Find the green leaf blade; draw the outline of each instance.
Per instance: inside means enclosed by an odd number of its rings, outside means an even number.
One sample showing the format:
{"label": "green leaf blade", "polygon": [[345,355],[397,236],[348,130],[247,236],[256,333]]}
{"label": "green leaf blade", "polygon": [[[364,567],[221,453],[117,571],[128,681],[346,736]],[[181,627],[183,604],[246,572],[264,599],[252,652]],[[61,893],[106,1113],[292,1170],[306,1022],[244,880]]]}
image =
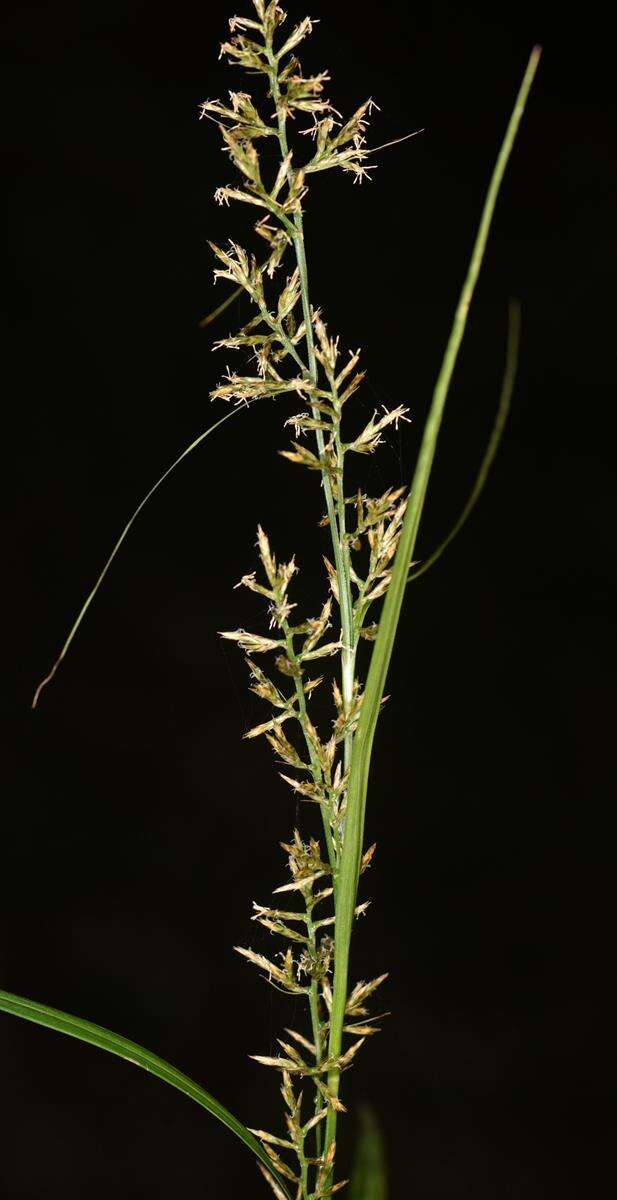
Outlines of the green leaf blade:
{"label": "green leaf blade", "polygon": [[0,1010],[85,1042],[120,1057],[154,1075],[191,1099],[215,1117],[243,1142],[276,1179],[277,1184],[288,1197],[288,1192],[283,1182],[273,1170],[271,1162],[258,1141],[240,1121],[220,1102],[193,1080],[168,1062],[136,1043],[98,1025],[31,1000],[0,990]]}
{"label": "green leaf blade", "polygon": [[[373,742],[407,582],[450,384],[465,331],[468,314],[484,255],[498,195],[542,52],[537,45],[531,53],[490,181],[474,245],[424,428],[411,486],[410,495],[371,659],[360,718],[354,740],[353,756],[347,792],[345,834],[339,870],[336,917],[334,981],[330,1029],[329,1054],[333,1060],[340,1056],[348,986],[349,956],[363,843],[367,790]],[[326,1147],[335,1139],[337,1113],[330,1111],[326,1124]],[[338,1095],[340,1073],[335,1067],[328,1076],[328,1088]]]}
{"label": "green leaf blade", "polygon": [[352,1173],[349,1200],[387,1200],[388,1185],[385,1147],[380,1127],[374,1112],[371,1108],[366,1107],[360,1110],[360,1125]]}

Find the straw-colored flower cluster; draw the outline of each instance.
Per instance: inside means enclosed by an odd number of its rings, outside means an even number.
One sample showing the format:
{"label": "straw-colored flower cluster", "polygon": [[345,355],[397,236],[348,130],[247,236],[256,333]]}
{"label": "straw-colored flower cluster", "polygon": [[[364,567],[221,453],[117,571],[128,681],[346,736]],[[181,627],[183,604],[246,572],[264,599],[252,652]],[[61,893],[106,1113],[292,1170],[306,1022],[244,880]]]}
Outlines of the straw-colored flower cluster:
{"label": "straw-colored flower cluster", "polygon": [[[229,370],[212,395],[239,404],[292,392],[303,408],[285,421],[294,437],[283,457],[320,475],[332,550],[325,558],[329,594],[318,616],[298,620],[291,594],[296,562],[278,563],[263,530],[257,530],[262,575],[248,574],[239,582],[266,599],[270,626],[267,633],[239,629],[222,635],[237,642],[248,658],[252,691],[271,705],[270,716],[245,736],[265,735],[284,769],[282,776],[299,798],[320,807],[324,850],[315,838],[304,839],[297,830],[285,848],[291,879],[276,891],[294,895],[302,902],[297,911],[255,904],[254,919],[287,942],[286,949],[270,957],[245,949],[240,950],[278,989],[307,997],[311,1036],[290,1029],[278,1056],[256,1056],[258,1061],[281,1071],[286,1127],[285,1137],[256,1130],[279,1176],[293,1182],[298,1200],[321,1200],[344,1185],[333,1181],[335,1114],[344,1108],[339,1096],[339,1074],[350,1066],[363,1041],[379,1027],[367,1021],[366,1001],[385,976],[355,986],[348,995],[344,1030],[351,1044],[335,1056],[328,1049],[338,871],[345,832],[346,791],[363,694],[355,669],[359,640],[375,638],[378,626],[368,613],[386,591],[406,507],[405,489],[389,489],[377,498],[345,489],[346,456],[372,454],[382,442],[384,431],[406,418],[403,406],[373,414],[369,421],[347,433],[346,406],[364,379],[357,350],[341,361],[338,340],[329,334],[320,311],[310,305],[303,227],[303,207],[311,174],[338,166],[360,180],[368,171],[364,134],[373,101],[366,102],[345,122],[324,96],[327,72],[305,77],[294,50],[313,29],[308,17],[284,38],[285,13],[275,1],[254,0],[255,16],[230,19],[231,38],[220,50],[231,62],[265,78],[268,100],[263,114],[249,94],[231,91],[228,103],[204,101],[201,114],[217,122],[237,178],[215,193],[220,204],[235,200],[263,209],[254,230],[266,244],[266,255],[258,258],[234,242],[213,249],[219,264],[214,273],[247,291],[256,313],[240,331],[219,341],[216,347],[247,352],[249,365],[241,373]],[[317,672],[336,664],[331,682],[334,710],[331,729],[324,738],[309,714],[313,692],[324,679]],[[296,131],[310,136],[301,165],[289,143],[289,128],[298,126],[306,113],[313,123]],[[274,140],[280,151],[279,165],[262,164],[257,146],[260,140]],[[274,677],[255,661],[264,653],[274,656]],[[308,1079],[313,1093],[307,1116],[301,1086]],[[367,869],[375,849],[371,847],[362,858],[361,871]],[[296,1156],[293,1168],[282,1155],[287,1151]],[[275,1178],[268,1178],[276,1194],[283,1195]],[[360,903],[355,914],[363,913],[369,905]]]}

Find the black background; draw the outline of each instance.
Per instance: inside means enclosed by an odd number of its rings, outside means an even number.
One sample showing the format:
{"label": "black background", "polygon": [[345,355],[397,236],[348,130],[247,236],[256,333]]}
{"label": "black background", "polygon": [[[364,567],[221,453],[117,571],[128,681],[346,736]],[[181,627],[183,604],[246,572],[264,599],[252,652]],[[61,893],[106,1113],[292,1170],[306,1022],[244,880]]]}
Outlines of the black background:
{"label": "black background", "polygon": [[[608,435],[613,331],[609,276],[615,257],[611,188],[610,59],[591,7],[572,25],[536,6],[383,3],[361,18],[355,4],[313,2],[310,13],[322,19],[303,58],[311,69],[331,68],[331,98],[344,113],[375,95],[374,143],[426,126],[422,136],[382,153],[373,184],[358,188],[337,172],[315,177],[306,209],[312,296],[346,346],[362,344],[369,380],[356,402],[362,416],[380,403],[408,403],[414,421],[367,466],[369,488],[407,481],[493,160],[531,44],[543,40],[545,55],[503,192],[449,405],[419,551],[427,554],[459,510],[483,450],[499,388],[509,295],[523,303],[522,361],[510,427],[482,504],[440,566],[409,590],[374,758],[367,833],[380,847],[363,892],[375,901],[354,942],[354,974],[392,973],[382,1000],[393,1015],[345,1081],[350,1104],[369,1098],[386,1129],[393,1195],[435,1200],[595,1196],[611,1168],[614,994],[611,990],[612,801],[608,770],[614,736],[610,671],[613,447]],[[276,842],[290,833],[297,813],[263,743],[242,743],[242,733],[265,712],[248,694],[242,657],[215,630],[263,621],[258,598],[231,588],[253,564],[255,523],[263,522],[282,557],[296,551],[301,569],[296,589],[312,611],[324,594],[315,480],[276,457],[290,403],[260,404],[226,425],[183,465],[142,515],[61,671],[32,715],[28,703],[123,522],[162,468],[214,417],[208,394],[226,363],[196,321],[225,294],[212,289],[209,238],[248,237],[248,213],[216,208],[212,191],[232,176],[212,125],[197,120],[197,103],[245,84],[217,58],[227,5],[181,0],[167,7],[115,0],[102,6],[22,4],[9,21],[10,252],[14,259],[8,365],[15,368],[7,403],[18,475],[5,549],[4,679],[7,702],[3,834],[1,986],[90,1018],[152,1047],[197,1078],[249,1124],[273,1127],[280,1111],[274,1078],[246,1058],[271,1049],[290,1008],[232,953],[237,942],[272,951],[269,935],[249,923],[250,904],[281,881],[284,863]],[[128,1064],[4,1016],[0,1021],[4,1114],[0,1190],[8,1199],[262,1195],[249,1154],[201,1110]],[[219,337],[246,316],[237,308],[221,320]],[[343,1123],[343,1160],[352,1142],[353,1119]]]}

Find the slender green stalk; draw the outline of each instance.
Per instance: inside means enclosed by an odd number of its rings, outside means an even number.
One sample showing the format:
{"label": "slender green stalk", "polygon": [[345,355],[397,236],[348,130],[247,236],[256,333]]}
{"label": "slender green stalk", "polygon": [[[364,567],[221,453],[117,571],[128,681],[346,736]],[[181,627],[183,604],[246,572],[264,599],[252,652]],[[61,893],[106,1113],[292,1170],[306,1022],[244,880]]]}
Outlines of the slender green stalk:
{"label": "slender green stalk", "polygon": [[[330,1030],[329,1057],[336,1060],[340,1054],[348,985],[349,954],[362,850],[367,788],[373,740],[406,585],[449,387],[463,337],[471,302],[483,259],[498,194],[540,58],[540,47],[533,48],[490,182],[474,247],[427,418],[411,487],[410,497],[371,660],[361,715],[356,735],[348,790],[345,836],[340,862],[335,935],[334,987]],[[326,1129],[326,1149],[335,1138],[337,1119],[335,1108],[328,1113]],[[340,1071],[334,1067],[328,1078],[329,1091],[338,1096]]]}
{"label": "slender green stalk", "polygon": [[[330,476],[324,464],[322,471],[322,481],[338,579],[342,645],[341,658],[341,678],[343,699],[346,711],[350,708],[353,689],[354,672],[353,609],[348,557],[344,544],[344,529],[337,518]],[[305,329],[309,376],[312,383],[316,384],[318,377],[309,289],[302,210],[299,206],[294,213],[295,234],[293,240],[300,281],[302,307]],[[270,86],[277,110],[279,141],[283,158],[287,157],[289,150],[285,119],[280,106],[280,89],[278,77],[278,62],[270,43],[269,50],[270,72]],[[316,438],[320,459],[324,461],[325,444],[323,430],[316,429]],[[338,466],[339,474],[337,489],[343,498],[339,510],[344,509],[344,489],[341,454]],[[351,764],[351,735],[345,741],[346,768]],[[319,416],[318,410],[312,406],[312,415],[316,420]]]}
{"label": "slender green stalk", "polygon": [[[342,690],[346,711],[349,711],[353,690],[355,671],[355,664],[358,636],[354,627],[353,608],[351,589],[351,568],[349,547],[346,535],[344,472],[344,449],[341,438],[340,425],[341,410],[339,404],[339,418],[335,433],[335,441],[337,461],[337,498],[338,536],[340,548],[340,567],[337,563],[339,582],[339,591],[341,599],[341,626],[343,646],[341,654],[342,670]],[[344,742],[344,764],[347,771],[351,765],[353,742],[353,733],[347,733]],[[333,372],[329,377],[333,400],[339,401]]]}
{"label": "slender green stalk", "polygon": [[[322,771],[315,750],[307,733],[306,721],[308,717],[305,692],[301,677],[298,673],[294,678],[295,690],[298,703],[299,722],[303,731],[305,742],[309,753],[313,777],[316,783],[322,783]],[[332,868],[334,881],[336,886],[336,880],[335,876],[337,863],[336,854],[327,811],[322,809],[323,826],[329,861]],[[292,632],[287,621],[283,621],[281,626],[285,635],[289,660],[298,668],[298,661],[294,648]]]}
{"label": "slender green stalk", "polygon": [[[342,645],[341,657],[342,675],[342,691],[346,712],[350,708],[353,686],[354,659],[353,610],[348,558],[344,543],[344,526],[337,518],[329,475],[323,471],[323,483],[336,569],[338,578]],[[295,215],[295,222],[298,233],[294,243],[300,275],[302,305],[307,335],[307,346],[311,378],[315,381],[317,376],[306,258],[302,214],[300,210]],[[341,454],[339,469],[338,491],[341,498],[339,513],[344,509],[344,484]],[[324,440],[322,430],[316,430],[320,456],[324,451]],[[350,766],[350,744],[346,739],[346,766]],[[314,417],[319,414],[313,409]]]}
{"label": "slender green stalk", "polygon": [[[318,984],[316,979],[311,979],[309,999],[312,1031],[315,1048],[315,1066],[320,1067],[323,1057],[323,1033],[320,1015]],[[316,932],[312,917],[314,904],[312,895],[306,894],[307,916],[307,933],[309,941],[309,951],[316,957],[317,951]],[[322,1144],[322,1132],[321,1127],[319,1123],[315,1128],[316,1152],[317,1157],[321,1154]],[[321,1099],[320,1094],[316,1090],[314,1104],[315,1115],[319,1110]]]}

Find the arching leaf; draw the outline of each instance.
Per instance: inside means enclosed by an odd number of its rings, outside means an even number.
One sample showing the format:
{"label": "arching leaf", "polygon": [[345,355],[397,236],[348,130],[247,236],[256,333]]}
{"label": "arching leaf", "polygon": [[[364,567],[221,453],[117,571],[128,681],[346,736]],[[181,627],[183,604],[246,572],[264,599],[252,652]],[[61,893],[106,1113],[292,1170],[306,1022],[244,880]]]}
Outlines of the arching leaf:
{"label": "arching leaf", "polygon": [[124,1059],[156,1076],[193,1100],[221,1122],[244,1143],[275,1178],[278,1186],[285,1196],[289,1194],[282,1180],[278,1177],[261,1145],[243,1124],[225,1107],[198,1084],[165,1060],[139,1045],[98,1025],[47,1006],[4,991],[0,991],[0,1010],[88,1043]]}

